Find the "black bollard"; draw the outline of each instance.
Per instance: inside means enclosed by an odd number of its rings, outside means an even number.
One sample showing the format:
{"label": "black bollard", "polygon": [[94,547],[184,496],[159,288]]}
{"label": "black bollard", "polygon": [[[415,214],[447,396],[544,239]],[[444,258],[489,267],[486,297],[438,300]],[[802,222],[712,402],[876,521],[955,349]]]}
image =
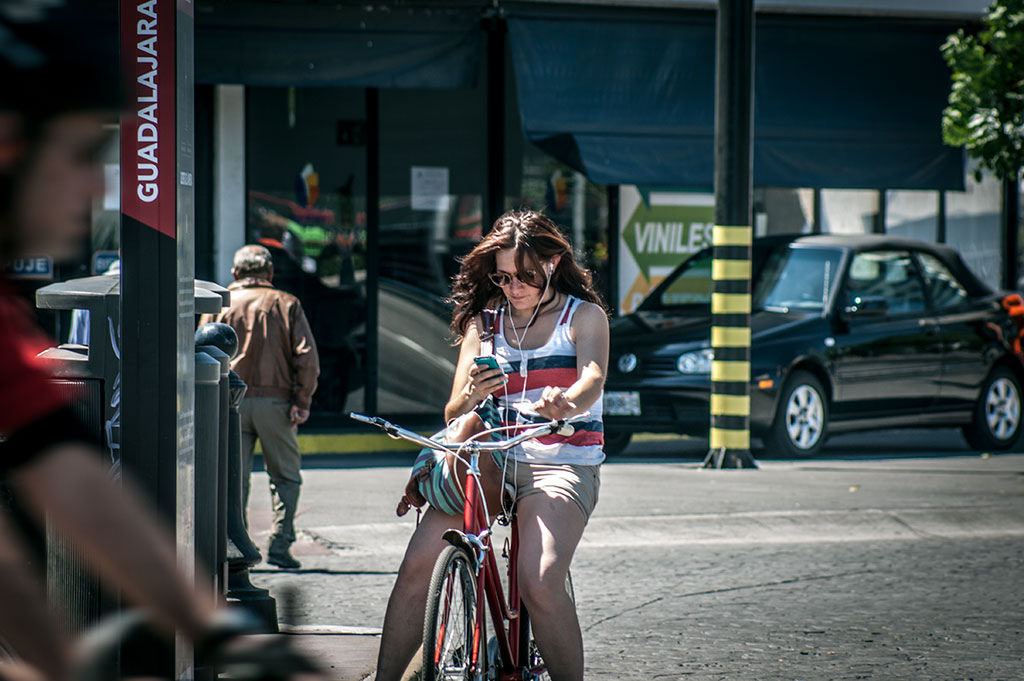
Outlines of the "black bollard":
{"label": "black bollard", "polygon": [[216,498],[216,562],[213,568],[216,578],[216,591],[221,597],[227,592],[227,568],[226,557],[227,535],[228,474],[229,422],[230,384],[229,386],[230,356],[215,345],[197,345],[197,351],[204,352],[220,362],[218,417],[218,486]]}
{"label": "black bollard", "polygon": [[195,551],[196,573],[205,575],[215,583],[217,512],[219,428],[219,404],[220,362],[205,352],[197,351],[195,357],[195,442],[194,457]]}
{"label": "black bollard", "polygon": [[[261,560],[260,552],[247,533],[246,511],[242,503],[242,476],[250,476],[250,471],[241,469],[241,436],[239,410],[247,385],[231,370],[228,376],[228,438],[226,491],[226,553],[228,576],[227,602],[247,609],[265,622],[269,631],[278,631],[276,603],[268,590],[251,585],[248,571]],[[237,352],[237,335],[231,326],[221,323],[208,323],[199,328],[195,336],[197,344],[217,346],[232,359]]]}

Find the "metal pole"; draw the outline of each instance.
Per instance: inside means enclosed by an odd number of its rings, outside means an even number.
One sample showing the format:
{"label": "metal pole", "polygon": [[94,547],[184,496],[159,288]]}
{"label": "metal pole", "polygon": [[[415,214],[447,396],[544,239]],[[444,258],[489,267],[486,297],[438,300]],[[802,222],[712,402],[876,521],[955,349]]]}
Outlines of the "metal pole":
{"label": "metal pole", "polygon": [[1002,183],[1002,232],[1004,248],[1003,250],[1002,285],[1004,289],[1013,291],[1018,289],[1019,268],[1018,264],[1019,256],[1020,226],[1019,222],[1020,210],[1019,169],[1012,176],[1004,179]]}
{"label": "metal pole", "polygon": [[822,189],[816,187],[813,191],[813,224],[812,233],[817,234],[823,233]]}
{"label": "metal pole", "polygon": [[946,192],[942,190],[938,191],[937,212],[937,219],[936,242],[942,244],[946,243],[947,236],[946,232],[947,220],[947,215]]}
{"label": "metal pole", "polygon": [[608,256],[607,279],[607,303],[614,316],[618,316],[618,312],[620,308],[619,274],[620,262],[620,222],[619,185],[608,185],[607,190],[608,217],[607,222],[607,250]]}
{"label": "metal pole", "polygon": [[366,289],[367,305],[365,407],[367,413],[373,414],[377,413],[379,373],[378,358],[379,324],[380,222],[380,160],[379,137],[379,89],[369,87],[366,91],[366,126],[367,132],[366,149],[367,196],[366,217]]}
{"label": "metal pole", "polygon": [[485,234],[494,222],[504,211],[505,169],[505,37],[507,29],[505,21],[496,15],[486,19],[487,61],[487,139],[488,179],[483,229]]}
{"label": "metal pole", "polygon": [[877,198],[878,208],[873,225],[873,232],[876,234],[886,234],[886,228],[888,208],[887,201],[887,192],[884,188],[877,190]]}
{"label": "metal pole", "polygon": [[[122,461],[168,521],[174,523],[181,567],[191,572],[194,547],[194,313],[194,80],[192,3],[162,0],[151,3],[120,0],[121,59],[123,78],[130,103],[121,120],[121,267],[122,377]],[[192,650],[180,636],[176,646],[176,663],[162,662],[163,675],[184,678],[193,676]],[[134,650],[132,654],[153,662],[153,657]]]}
{"label": "metal pole", "polygon": [[715,148],[715,223],[713,239],[712,348],[710,450],[704,466],[720,468],[757,468],[750,451],[750,293],[752,230],[752,148],[753,126],[753,0],[719,0],[717,21],[717,50]]}

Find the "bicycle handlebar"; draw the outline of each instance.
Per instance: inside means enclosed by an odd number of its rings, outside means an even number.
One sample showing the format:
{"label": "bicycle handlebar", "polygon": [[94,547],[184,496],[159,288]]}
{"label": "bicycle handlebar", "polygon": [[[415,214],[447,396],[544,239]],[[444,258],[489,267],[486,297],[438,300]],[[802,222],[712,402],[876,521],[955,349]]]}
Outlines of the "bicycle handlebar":
{"label": "bicycle handlebar", "polygon": [[481,441],[473,441],[442,443],[396,425],[380,417],[370,417],[350,411],[350,417],[358,421],[378,427],[394,439],[405,439],[437,451],[457,451],[464,448],[471,448],[481,452],[505,451],[527,440],[545,435],[556,434],[567,436],[572,435],[574,431],[571,423],[586,418],[586,413],[563,419],[554,420],[534,425],[515,437],[503,440]]}

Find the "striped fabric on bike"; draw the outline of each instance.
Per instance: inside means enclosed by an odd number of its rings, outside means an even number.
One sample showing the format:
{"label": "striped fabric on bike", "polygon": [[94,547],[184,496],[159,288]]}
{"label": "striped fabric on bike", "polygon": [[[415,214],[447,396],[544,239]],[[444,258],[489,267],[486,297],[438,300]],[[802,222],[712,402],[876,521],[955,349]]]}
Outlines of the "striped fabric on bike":
{"label": "striped fabric on bike", "polygon": [[[412,468],[411,477],[418,478],[420,492],[431,507],[449,515],[462,515],[465,501],[461,484],[447,464],[446,453],[423,447],[417,456]],[[485,429],[496,428],[501,422],[499,412],[493,399],[485,399],[474,411],[483,422]],[[503,466],[504,456],[500,451],[490,454],[499,468]],[[450,429],[446,428],[431,436],[438,441],[444,441]],[[490,439],[500,439],[502,434],[492,434]]]}

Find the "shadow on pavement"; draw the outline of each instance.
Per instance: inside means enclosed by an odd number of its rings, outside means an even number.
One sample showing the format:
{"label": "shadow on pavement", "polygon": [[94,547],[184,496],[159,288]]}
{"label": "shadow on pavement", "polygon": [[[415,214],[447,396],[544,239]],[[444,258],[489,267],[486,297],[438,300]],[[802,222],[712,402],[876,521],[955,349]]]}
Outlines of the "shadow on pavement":
{"label": "shadow on pavement", "polygon": [[348,570],[337,570],[317,568],[282,569],[276,568],[250,568],[249,574],[266,574],[279,575],[283,574],[296,575],[310,574],[321,575],[355,576],[374,575],[396,575],[398,570],[382,571]]}
{"label": "shadow on pavement", "polygon": [[[963,457],[983,454],[968,448],[958,429],[897,429],[837,435],[829,439],[820,455],[810,459],[775,457],[754,451],[759,460],[784,461],[864,461],[888,459]],[[680,436],[680,439],[659,439],[652,441],[634,441],[623,453],[607,459],[607,463],[656,463],[670,460],[701,462],[707,454],[708,442],[702,439]],[[755,450],[760,443],[755,439]],[[1022,451],[1019,445],[1014,451]]]}

